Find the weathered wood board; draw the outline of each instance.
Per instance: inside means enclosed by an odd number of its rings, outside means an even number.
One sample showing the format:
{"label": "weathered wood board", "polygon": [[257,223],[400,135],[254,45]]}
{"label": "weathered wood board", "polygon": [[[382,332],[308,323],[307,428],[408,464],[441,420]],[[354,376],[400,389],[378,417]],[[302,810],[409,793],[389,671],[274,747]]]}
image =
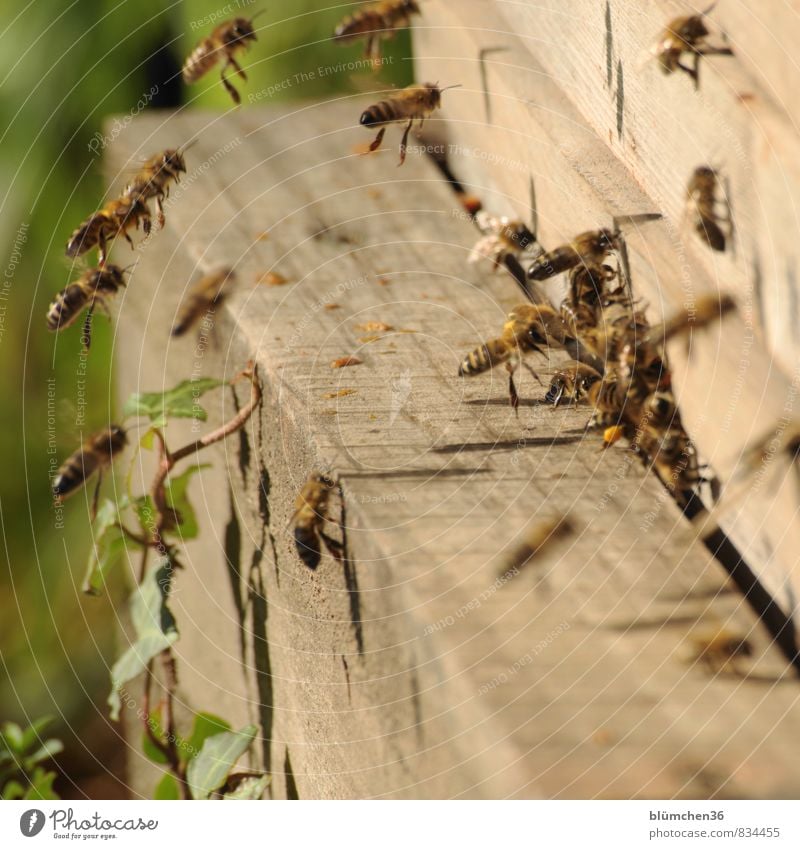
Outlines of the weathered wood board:
{"label": "weathered wood board", "polygon": [[[588,408],[552,410],[537,402],[544,390],[528,376],[521,379],[524,402],[517,418],[507,405],[506,380],[500,373],[464,381],[455,376],[463,353],[495,332],[520,295],[511,279],[465,262],[476,232],[432,162],[415,154],[398,170],[395,149],[364,158],[351,152],[366,136],[355,124],[365,101],[346,98],[337,103],[236,111],[224,116],[196,113],[137,117],[111,148],[114,187],[132,160],[199,137],[189,156],[189,174],[167,203],[167,224],[144,246],[118,315],[120,393],[172,384],[194,373],[232,376],[254,356],[264,388],[264,405],[242,435],[214,451],[215,468],[194,500],[203,533],[187,547],[187,570],[178,577],[181,695],[187,706],[262,725],[262,744],[254,760],[274,773],[274,797],[622,797],[793,796],[800,790],[793,743],[800,731],[797,681],[719,565],[708,556],[659,484],[626,450],[599,451],[599,437],[585,434]],[[331,468],[345,495],[331,508],[346,528],[347,563],[326,557],[315,574],[298,561],[289,529],[295,495],[314,468]],[[216,265],[235,265],[238,287],[215,317],[217,342],[199,355],[192,339],[169,340],[169,327],[189,283]],[[727,623],[751,637],[758,649],[749,676],[712,676],[682,659],[686,637],[697,627]],[[510,581],[498,579],[502,553],[534,517],[571,513],[578,531]],[[232,397],[210,408],[210,425],[232,414]],[[256,282],[271,269],[290,281],[278,287]],[[332,370],[331,361],[351,354],[364,364]],[[533,361],[544,381],[560,359]],[[378,334],[358,327],[372,320],[394,327]]]}

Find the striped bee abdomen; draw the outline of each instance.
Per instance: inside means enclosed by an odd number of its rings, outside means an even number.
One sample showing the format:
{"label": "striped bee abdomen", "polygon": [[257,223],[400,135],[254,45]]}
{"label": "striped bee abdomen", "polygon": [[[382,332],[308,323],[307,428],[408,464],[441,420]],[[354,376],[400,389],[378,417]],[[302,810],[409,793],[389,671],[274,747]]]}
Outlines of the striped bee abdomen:
{"label": "striped bee abdomen", "polygon": [[97,469],[100,464],[100,459],[94,451],[85,451],[81,448],[69,457],[60,468],[56,477],[53,482],[52,491],[55,496],[62,498],[80,488],[83,484]]}
{"label": "striped bee abdomen", "polygon": [[183,80],[187,83],[193,83],[197,81],[215,65],[219,60],[221,56],[221,51],[215,48],[214,42],[209,38],[205,38],[198,44],[186,60],[183,66],[182,71]]}
{"label": "striped bee abdomen", "polygon": [[47,326],[49,331],[57,331],[65,328],[73,324],[83,309],[89,302],[91,295],[86,288],[77,283],[72,283],[58,294],[50,306],[47,315]]}
{"label": "striped bee abdomen", "polygon": [[309,568],[314,570],[318,567],[321,557],[321,552],[320,537],[314,524],[308,525],[296,525],[294,532],[295,545],[299,556],[303,563]]}
{"label": "striped bee abdomen", "polygon": [[514,348],[501,339],[496,339],[488,342],[478,347],[468,354],[462,362],[459,368],[459,376],[469,376],[479,374],[489,370],[495,366],[510,359]]}

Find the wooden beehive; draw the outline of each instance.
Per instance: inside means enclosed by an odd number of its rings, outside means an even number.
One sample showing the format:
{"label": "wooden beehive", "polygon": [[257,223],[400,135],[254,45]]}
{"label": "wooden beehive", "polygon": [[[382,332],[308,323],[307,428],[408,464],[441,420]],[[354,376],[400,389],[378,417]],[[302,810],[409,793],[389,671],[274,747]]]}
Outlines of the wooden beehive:
{"label": "wooden beehive", "polygon": [[[364,158],[351,151],[366,138],[356,123],[365,99],[345,98],[335,103],[135,119],[113,147],[109,168],[115,180],[136,157],[198,135],[187,178],[168,204],[166,229],[147,243],[122,307],[119,367],[122,392],[174,384],[196,365],[211,376],[232,375],[251,356],[258,361],[266,401],[240,441],[219,449],[214,471],[204,473],[201,539],[187,547],[189,568],[177,580],[182,696],[191,707],[261,724],[263,739],[256,760],[274,774],[274,797],[630,797],[785,796],[800,789],[791,743],[797,735],[797,683],[773,637],[652,475],[624,450],[602,452],[584,435],[589,409],[549,410],[531,400],[513,415],[502,376],[462,382],[455,375],[463,353],[495,332],[521,295],[511,277],[465,263],[477,231],[433,160],[413,153],[399,170],[394,149]],[[494,212],[526,215],[530,177],[535,179],[539,238],[548,247],[621,214],[661,210],[666,219],[629,236],[635,290],[655,321],[703,292],[725,288],[747,308],[670,352],[686,425],[725,484],[744,446],[776,425],[798,387],[795,294],[791,277],[794,146],[790,110],[781,107],[781,75],[751,56],[705,62],[699,96],[685,80],[636,64],[675,4],[620,2],[528,3],[427,0],[414,36],[418,78],[456,84],[426,142],[446,150],[448,168]],[[796,479],[778,464],[725,524],[757,588],[773,605],[774,622],[792,617],[799,572]],[[345,495],[334,509],[346,528],[347,561],[325,559],[316,574],[301,566],[288,529],[295,495],[313,468],[331,468]],[[711,256],[681,225],[683,187],[693,167],[710,158],[726,164],[740,236],[735,255]],[[217,318],[217,346],[197,355],[189,339],[165,346],[174,312],[189,283],[211,267],[235,264],[239,287]],[[721,623],[748,635],[757,648],[749,676],[713,676],[683,660],[687,635]],[[498,578],[499,556],[534,518],[567,512],[575,516],[579,530],[533,569],[507,581]],[[719,14],[735,48],[747,15],[732,1]],[[268,270],[287,278],[283,287],[258,284]],[[536,367],[545,382],[560,360],[556,355]],[[331,362],[351,354],[364,364],[335,370]],[[370,321],[392,326],[378,335],[359,328]],[[536,400],[543,390],[529,379],[522,395]]]}

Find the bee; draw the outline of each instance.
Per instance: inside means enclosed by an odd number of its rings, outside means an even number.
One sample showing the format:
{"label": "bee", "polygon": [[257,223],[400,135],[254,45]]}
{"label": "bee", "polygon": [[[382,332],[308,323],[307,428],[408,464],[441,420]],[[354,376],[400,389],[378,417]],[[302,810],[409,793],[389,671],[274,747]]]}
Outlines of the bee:
{"label": "bee", "polygon": [[688,640],[687,652],[685,658],[686,662],[702,664],[710,674],[716,674],[729,670],[737,673],[740,668],[740,660],[753,657],[754,651],[751,642],[740,633],[734,632],[726,628],[720,628],[701,632],[691,636]]}
{"label": "bee", "polygon": [[181,173],[186,173],[186,166],[183,151],[176,149],[168,149],[154,155],[145,161],[138,172],[124,190],[123,197],[141,201],[146,204],[150,199],[155,199],[158,227],[164,227],[163,201],[169,194],[169,185],[171,181],[179,183]]}
{"label": "bee", "polygon": [[[726,199],[719,200],[717,196],[720,181],[717,171],[707,166],[700,166],[694,172],[687,185],[686,198],[687,214],[696,233],[715,251],[725,252],[728,238],[732,235],[732,223],[729,204]],[[720,214],[723,206],[725,211]]]}
{"label": "bee", "polygon": [[109,264],[88,270],[77,280],[65,287],[54,299],[48,310],[47,317],[47,326],[50,331],[59,331],[73,324],[84,310],[88,307],[83,333],[84,344],[88,350],[90,343],[91,319],[95,306],[99,305],[105,309],[106,303],[125,285],[124,270],[113,264]]}
{"label": "bee", "polygon": [[381,0],[381,2],[373,2],[359,9],[352,15],[344,19],[335,29],[334,40],[340,43],[345,43],[362,38],[366,38],[365,56],[375,65],[379,64],[381,55],[380,40],[393,38],[397,30],[409,26],[413,15],[421,13],[416,0]]}
{"label": "bee", "polygon": [[516,259],[524,253],[537,239],[524,222],[506,217],[495,217],[482,210],[476,213],[475,220],[483,235],[474,246],[468,258],[469,263],[476,263],[484,258],[492,261],[494,269],[498,269],[509,256]]}
{"label": "bee", "polygon": [[99,254],[99,265],[104,265],[107,257],[107,243],[121,233],[133,248],[133,243],[127,231],[131,229],[137,229],[141,222],[144,233],[149,235],[151,228],[151,220],[148,208],[141,199],[124,197],[111,201],[104,207],[85,220],[73,233],[66,246],[66,256],[73,258],[80,256],[97,246]]}
{"label": "bee", "polygon": [[603,261],[613,252],[620,249],[620,232],[609,229],[600,229],[579,234],[572,242],[558,247],[537,257],[528,270],[528,276],[534,280],[542,281],[582,265],[592,268],[599,268],[603,266]]}
{"label": "bee", "polygon": [[194,285],[181,305],[177,318],[171,330],[171,335],[176,337],[184,334],[200,320],[202,316],[221,304],[224,298],[224,288],[226,283],[233,278],[233,271],[229,268],[225,268],[205,276]]}
{"label": "bee", "polygon": [[[709,45],[706,40],[710,33],[704,21],[716,4],[716,0],[705,11],[699,14],[675,18],[666,27],[651,51],[656,58],[664,74],[670,74],[679,69],[688,74],[697,86],[699,81],[699,62],[702,55],[734,55],[730,47]],[[689,67],[681,61],[684,53],[694,56],[694,67]]]}
{"label": "bee", "polygon": [[543,549],[549,546],[557,540],[575,532],[575,526],[569,515],[563,515],[558,517],[545,520],[536,520],[525,530],[523,541],[509,553],[499,571],[501,575],[513,576],[531,560],[540,554]]}
{"label": "bee", "polygon": [[414,121],[419,121],[420,128],[426,119],[441,105],[441,94],[455,85],[441,90],[437,84],[425,83],[411,85],[371,106],[362,113],[360,120],[361,125],[368,128],[380,127],[376,137],[369,147],[369,151],[376,151],[380,146],[388,124],[408,121],[400,145],[400,166],[405,162],[408,137]]}
{"label": "bee", "polygon": [[671,493],[681,507],[685,507],[703,480],[698,461],[695,446],[678,420],[668,427],[661,427],[642,422],[631,441],[633,449],[641,454],[645,464],[651,467],[667,490]]}
{"label": "bee", "polygon": [[653,328],[649,334],[651,340],[661,343],[665,343],[692,330],[699,330],[719,321],[725,316],[736,309],[736,302],[731,296],[725,293],[700,296],[691,307],[680,311],[660,325]]}
{"label": "bee", "polygon": [[599,381],[595,381],[588,387],[587,394],[588,401],[594,408],[592,426],[605,428],[614,427],[621,428],[617,438],[629,432],[628,428],[621,424],[622,405],[620,398],[621,393],[620,382],[617,375],[613,369],[607,369]]}
{"label": "bee", "polygon": [[245,82],[248,77],[236,60],[235,55],[238,51],[245,51],[250,43],[257,40],[253,25],[256,15],[250,19],[239,17],[224,22],[215,27],[210,36],[203,38],[185,61],[182,71],[184,81],[188,84],[194,83],[211,70],[221,59],[225,59],[221,72],[221,81],[236,105],[241,103],[241,96],[224,74],[230,65]]}
{"label": "bee", "polygon": [[120,425],[112,425],[94,434],[61,465],[52,484],[53,495],[60,501],[72,494],[85,484],[96,471],[99,475],[97,489],[98,491],[103,471],[111,465],[115,455],[123,450],[127,443],[127,435]]}
{"label": "bee", "polygon": [[590,365],[582,362],[571,360],[565,363],[554,373],[547,393],[544,398],[546,402],[557,406],[561,403],[565,395],[576,404],[585,397],[591,386],[598,381],[602,381],[602,374]]}
{"label": "bee", "polygon": [[[525,303],[517,306],[509,313],[500,337],[489,341],[470,352],[461,363],[458,372],[459,376],[472,376],[480,374],[504,363],[509,374],[509,394],[512,407],[517,410],[519,402],[513,375],[521,356],[530,351],[544,353],[544,348],[564,345],[570,338],[568,329],[557,312],[550,305]],[[538,379],[538,375],[526,365],[532,373]]]}
{"label": "bee", "polygon": [[314,472],[303,487],[295,503],[295,511],[293,516],[295,545],[300,558],[309,569],[316,570],[321,558],[321,542],[323,542],[336,559],[341,559],[341,545],[326,534],[322,529],[324,522],[329,519],[328,512],[328,505],[331,492],[336,488],[336,484],[326,475]]}

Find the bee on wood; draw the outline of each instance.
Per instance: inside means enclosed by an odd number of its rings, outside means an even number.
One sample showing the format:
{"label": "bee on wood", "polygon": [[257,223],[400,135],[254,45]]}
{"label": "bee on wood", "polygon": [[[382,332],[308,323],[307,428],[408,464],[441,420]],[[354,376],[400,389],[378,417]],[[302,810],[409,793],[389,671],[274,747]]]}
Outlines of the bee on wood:
{"label": "bee on wood", "polygon": [[321,543],[324,543],[335,559],[341,559],[342,553],[341,545],[325,533],[322,528],[325,521],[329,520],[328,511],[329,498],[336,485],[329,476],[319,473],[313,473],[303,487],[295,503],[295,511],[293,516],[295,545],[300,558],[309,569],[316,570],[321,558]]}
{"label": "bee on wood", "polygon": [[182,71],[184,81],[188,84],[196,82],[213,68],[220,60],[225,59],[221,71],[221,81],[236,105],[241,103],[240,94],[226,77],[225,72],[230,66],[243,80],[247,81],[247,75],[235,58],[235,54],[240,51],[246,51],[250,42],[255,42],[257,38],[253,26],[256,15],[249,19],[238,17],[224,22],[215,27],[210,36],[203,38],[185,61]]}
{"label": "bee on wood", "polygon": [[225,268],[204,276],[193,286],[181,305],[177,318],[171,330],[171,335],[176,337],[184,334],[200,320],[204,315],[215,310],[222,302],[225,296],[224,287],[229,280],[233,280],[234,274],[231,269]]}
{"label": "bee on wood", "polygon": [[[569,338],[569,332],[558,313],[550,305],[525,303],[517,306],[509,313],[500,337],[489,341],[470,352],[461,363],[458,372],[459,376],[475,376],[504,363],[509,374],[509,393],[511,406],[516,410],[520,404],[513,376],[517,365],[525,353],[533,351],[542,354],[547,347],[563,346]],[[530,367],[525,365],[538,381],[538,376]]]}
{"label": "bee on wood", "polygon": [[381,41],[393,38],[398,30],[409,26],[413,15],[421,13],[416,0],[381,0],[361,7],[352,15],[345,18],[335,29],[334,40],[340,43],[346,43],[362,38],[366,39],[365,55],[375,65],[379,64],[381,56]]}
{"label": "bee on wood", "polygon": [[754,653],[753,647],[749,640],[741,634],[726,628],[722,628],[703,632],[690,636],[687,642],[686,662],[704,666],[709,673],[713,675],[729,670],[735,673],[741,673],[740,661],[744,659],[751,658]]}
{"label": "bee on wood", "polygon": [[496,271],[509,257],[517,259],[532,245],[536,242],[535,236],[524,222],[506,217],[496,217],[482,210],[476,213],[475,218],[476,223],[484,235],[478,240],[472,249],[468,258],[469,263],[476,263],[483,259],[491,260]]}
{"label": "bee on wood", "polygon": [[729,238],[732,234],[732,221],[729,204],[726,198],[719,199],[717,193],[720,186],[719,176],[716,170],[707,166],[701,166],[695,170],[687,185],[686,198],[687,215],[696,233],[715,251],[724,252]]}
{"label": "bee on wood", "polygon": [[[664,74],[670,74],[677,70],[681,70],[691,76],[696,88],[699,82],[699,64],[701,56],[714,55],[733,55],[732,49],[727,46],[712,46],[706,42],[710,32],[706,25],[705,20],[717,3],[713,2],[703,13],[673,19],[665,28],[651,52],[656,58]],[[685,53],[693,56],[693,68],[683,64],[682,59]]]}
{"label": "bee on wood", "polygon": [[572,520],[567,514],[555,518],[534,521],[526,530],[522,541],[508,554],[499,570],[500,575],[513,575],[544,550],[556,541],[574,533],[576,529]]}
{"label": "bee on wood", "polygon": [[640,425],[631,441],[633,449],[641,454],[645,464],[655,472],[664,486],[675,498],[680,507],[685,507],[703,480],[698,461],[695,447],[679,420],[666,428],[644,423]]}
{"label": "bee on wood", "polygon": [[126,187],[123,193],[123,197],[140,201],[146,204],[151,198],[155,200],[157,220],[159,227],[164,227],[163,201],[169,194],[169,182],[179,183],[181,174],[186,173],[186,166],[182,149],[168,149],[154,155],[145,161],[133,179]]}
{"label": "bee on wood", "polygon": [[151,229],[151,220],[148,208],[141,199],[124,197],[111,201],[104,207],[84,221],[73,233],[66,246],[66,256],[73,258],[78,257],[97,246],[99,254],[99,265],[104,265],[107,257],[108,242],[113,240],[120,234],[134,247],[127,230],[139,228],[140,223],[145,234],[149,234]]}
{"label": "bee on wood", "polygon": [[112,425],[94,434],[61,465],[52,484],[52,492],[59,501],[72,494],[84,485],[96,471],[99,475],[95,498],[96,502],[103,471],[111,465],[115,455],[123,450],[127,443],[127,435],[120,425]]}
{"label": "bee on wood", "polygon": [[371,106],[361,114],[360,125],[371,129],[380,128],[376,137],[369,147],[369,151],[376,151],[380,146],[388,125],[408,121],[400,145],[400,166],[405,162],[408,137],[414,121],[418,121],[421,128],[426,119],[441,105],[441,94],[455,85],[441,90],[437,84],[427,83],[411,85]]}
{"label": "bee on wood", "polygon": [[528,270],[528,276],[534,280],[542,281],[582,265],[594,268],[602,267],[605,259],[613,252],[620,249],[620,232],[609,229],[600,229],[579,234],[572,242],[558,247],[537,257]]}
{"label": "bee on wood", "polygon": [[90,345],[91,329],[91,318],[96,305],[107,310],[107,302],[125,285],[124,270],[113,264],[109,264],[88,270],[77,280],[71,283],[56,296],[48,309],[47,318],[48,330],[56,332],[72,325],[84,310],[88,308],[83,330],[84,345],[88,349]]}
{"label": "bee on wood", "polygon": [[555,407],[559,405],[565,397],[571,400],[576,404],[585,397],[593,384],[602,380],[602,375],[592,366],[582,362],[571,360],[565,363],[554,373],[547,393],[544,400]]}

